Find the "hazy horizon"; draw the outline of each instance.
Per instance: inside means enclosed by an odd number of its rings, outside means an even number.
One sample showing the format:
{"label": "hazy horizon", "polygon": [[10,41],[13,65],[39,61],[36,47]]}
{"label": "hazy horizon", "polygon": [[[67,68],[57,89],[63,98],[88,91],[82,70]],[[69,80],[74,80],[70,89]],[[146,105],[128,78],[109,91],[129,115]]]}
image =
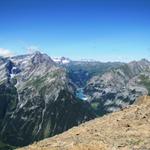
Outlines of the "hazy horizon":
{"label": "hazy horizon", "polygon": [[128,0],[124,1],[114,0],[71,0],[73,1],[67,0],[28,0],[24,1],[16,0],[11,1],[9,0],[2,0],[0,3],[0,16],[1,20],[0,27],[0,55],[3,56],[17,55],[24,54],[33,50],[39,50],[47,54],[52,57],[58,57],[63,56],[74,60],[87,59],[97,60],[104,62],[113,61],[129,62],[135,60],[139,60],[143,58],[150,59],[150,41],[149,43],[150,35],[150,2],[147,0]]}
{"label": "hazy horizon", "polygon": [[35,50],[37,51],[29,52],[27,51],[26,53],[18,54],[12,54],[9,56],[4,56],[0,55],[0,57],[7,58],[11,58],[20,56],[33,55],[35,54],[33,53],[40,52],[42,54],[46,54],[47,55],[52,59],[60,59],[64,57],[65,59],[69,59],[71,61],[81,61],[85,62],[83,61],[87,62],[85,61],[94,62],[109,63],[110,62],[111,63],[115,62],[118,63],[116,62],[120,63],[118,62],[123,63],[128,63],[136,61],[140,61],[144,59],[150,61],[150,59],[145,58],[135,59],[127,61],[120,61],[116,60],[112,61],[110,60],[106,61],[108,60],[104,61],[100,60],[96,59],[98,60],[90,58],[89,59],[85,58],[73,59],[69,57],[61,56],[51,56],[48,54],[39,50]]}

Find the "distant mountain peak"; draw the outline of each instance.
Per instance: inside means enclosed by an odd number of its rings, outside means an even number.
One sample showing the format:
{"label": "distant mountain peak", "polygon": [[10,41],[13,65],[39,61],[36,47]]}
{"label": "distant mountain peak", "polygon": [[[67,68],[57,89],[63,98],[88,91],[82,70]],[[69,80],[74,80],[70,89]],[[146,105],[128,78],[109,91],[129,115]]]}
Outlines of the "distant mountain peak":
{"label": "distant mountain peak", "polygon": [[39,51],[35,51],[34,54],[43,54]]}
{"label": "distant mountain peak", "polygon": [[58,64],[67,64],[71,62],[72,61],[68,58],[61,56],[63,57],[54,57],[52,58],[54,62],[56,62]]}
{"label": "distant mountain peak", "polygon": [[54,63],[52,59],[46,54],[39,52],[41,51],[37,51],[32,54],[34,59],[36,59],[36,63],[42,62],[40,63],[45,62]]}

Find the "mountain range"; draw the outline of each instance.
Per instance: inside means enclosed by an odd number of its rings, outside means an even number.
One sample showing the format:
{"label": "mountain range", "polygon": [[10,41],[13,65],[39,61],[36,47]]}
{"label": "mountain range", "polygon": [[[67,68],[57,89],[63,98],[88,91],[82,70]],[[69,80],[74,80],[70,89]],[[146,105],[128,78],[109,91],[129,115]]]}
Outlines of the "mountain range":
{"label": "mountain range", "polygon": [[129,63],[115,62],[110,62],[104,63],[96,61],[73,61],[65,57],[59,58],[52,58],[45,54],[38,52],[34,52],[36,53],[5,58],[0,57],[0,142],[0,149],[12,149],[15,147],[25,146],[32,143],[61,133],[73,127],[90,120],[128,107],[130,105],[136,103],[138,97],[145,95],[149,95],[150,91],[150,61],[143,59],[139,61],[134,61]]}

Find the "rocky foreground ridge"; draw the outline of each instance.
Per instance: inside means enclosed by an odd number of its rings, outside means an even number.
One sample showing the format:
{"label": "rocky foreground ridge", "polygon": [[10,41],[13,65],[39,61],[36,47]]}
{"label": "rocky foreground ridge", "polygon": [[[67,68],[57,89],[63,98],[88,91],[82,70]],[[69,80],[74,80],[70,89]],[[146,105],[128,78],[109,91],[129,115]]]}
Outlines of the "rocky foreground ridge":
{"label": "rocky foreground ridge", "polygon": [[144,96],[139,99],[136,103],[136,104],[121,111],[113,113],[109,115],[99,118],[93,120],[83,124],[78,127],[75,127],[64,133],[45,140],[39,142],[24,148],[18,149],[21,150],[149,150],[150,148],[150,97],[146,96]]}

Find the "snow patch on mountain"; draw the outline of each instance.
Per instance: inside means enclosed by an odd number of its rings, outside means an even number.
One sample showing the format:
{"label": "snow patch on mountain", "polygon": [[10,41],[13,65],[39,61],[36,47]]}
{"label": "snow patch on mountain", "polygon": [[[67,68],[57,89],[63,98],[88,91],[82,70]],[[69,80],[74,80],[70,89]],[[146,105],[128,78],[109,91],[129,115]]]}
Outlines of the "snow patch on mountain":
{"label": "snow patch on mountain", "polygon": [[68,58],[62,57],[53,57],[52,60],[57,63],[60,64],[67,64],[71,62],[72,61]]}

